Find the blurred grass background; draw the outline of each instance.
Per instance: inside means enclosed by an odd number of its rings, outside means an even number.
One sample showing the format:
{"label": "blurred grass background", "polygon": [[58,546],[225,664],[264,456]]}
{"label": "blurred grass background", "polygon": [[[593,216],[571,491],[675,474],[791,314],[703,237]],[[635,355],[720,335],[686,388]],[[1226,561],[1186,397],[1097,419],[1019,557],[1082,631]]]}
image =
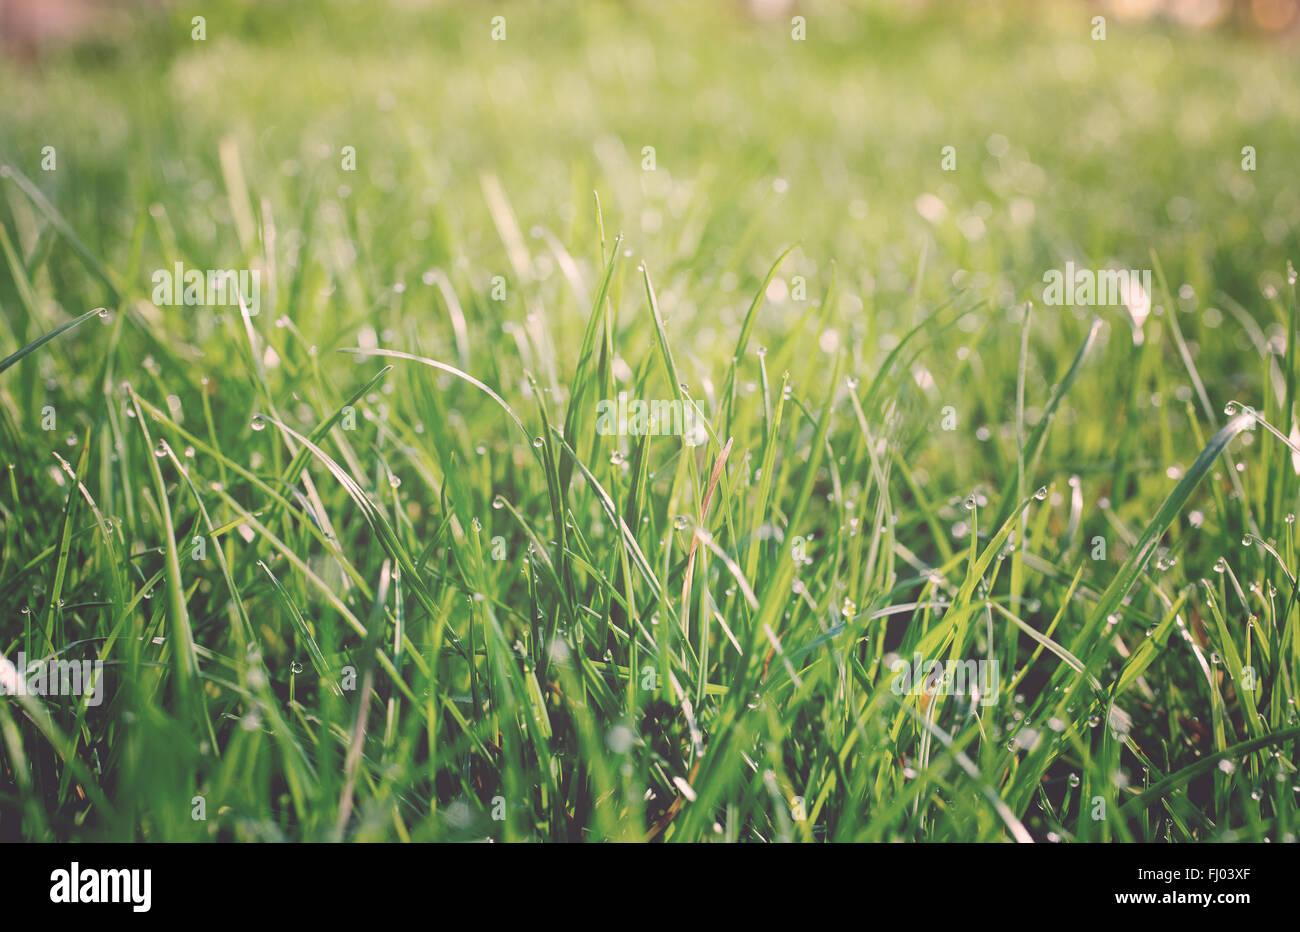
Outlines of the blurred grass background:
{"label": "blurred grass background", "polygon": [[[590,282],[598,260],[592,191],[599,192],[608,232],[625,231],[630,252],[657,273],[671,329],[690,334],[680,351],[696,375],[713,377],[760,275],[789,242],[801,241],[762,319],[769,343],[785,339],[805,308],[779,292],[793,274],[807,277],[813,302],[838,263],[840,304],[827,345],[845,346],[858,368],[879,360],[902,326],[966,287],[1013,323],[1041,289],[1041,273],[1071,260],[1081,267],[1149,268],[1152,249],[1161,257],[1206,376],[1232,398],[1260,375],[1249,333],[1233,325],[1225,296],[1256,317],[1266,338],[1300,224],[1300,186],[1294,168],[1300,109],[1293,41],[1238,28],[1190,29],[1175,19],[1109,17],[1106,41],[1091,40],[1091,16],[1111,10],[1084,4],[807,4],[808,42],[793,42],[787,19],[753,17],[742,4],[502,4],[499,12],[460,4],[338,4],[307,8],[292,4],[217,4],[205,10],[207,41],[192,41],[189,6],[138,7],[111,38],[49,48],[36,63],[4,63],[0,153],[38,183],[105,265],[140,270],[127,292],[148,297],[148,273],[183,256],[202,267],[241,266],[218,149],[229,138],[251,191],[250,215],[277,228],[277,274],[321,295],[328,326],[297,325],[321,351],[350,343],[358,327],[419,334],[427,349],[450,347],[453,337],[418,280],[430,268],[445,269],[479,312],[468,315],[475,335],[499,341],[526,318],[517,288],[503,309],[486,301],[494,275],[516,278],[483,192],[484,176],[496,176],[526,238],[551,233]],[[586,313],[545,248],[534,276],[549,340],[560,346],[579,338]],[[47,297],[68,313],[109,302],[71,250],[50,249],[44,272],[55,285]],[[1080,342],[1089,310],[1053,308],[1040,315],[1034,341],[1054,361],[1058,345]],[[10,186],[5,220],[16,241],[34,250],[40,222]],[[1015,380],[945,384],[938,372],[937,395],[1009,394]],[[204,315],[167,313],[161,326],[170,335],[205,340]],[[1019,328],[998,326],[981,335],[988,352],[1015,359]],[[40,172],[41,149],[55,146],[60,170]],[[491,16],[507,17],[508,40],[491,41]],[[956,147],[957,171],[940,170],[942,147]],[[340,169],[342,147],[355,147],[357,171]],[[1242,171],[1242,147],[1256,149],[1258,171]],[[641,170],[643,147],[654,146],[657,171]],[[204,346],[208,365],[221,367],[221,346]],[[645,317],[629,316],[623,325],[648,334]],[[15,308],[13,285],[2,281],[0,299]],[[1119,308],[1101,311],[1111,325],[1125,320]]]}
{"label": "blurred grass background", "polygon": [[[783,245],[785,230],[804,240],[804,273],[837,259],[867,310],[907,291],[923,243],[944,280],[962,269],[1004,308],[1028,298],[1039,277],[1022,271],[1055,268],[1066,255],[1095,267],[1110,261],[1141,268],[1154,248],[1201,294],[1213,284],[1242,300],[1280,282],[1281,259],[1292,253],[1300,200],[1291,164],[1299,107],[1293,46],[1234,32],[1191,31],[1161,20],[1139,26],[1112,16],[1106,42],[1089,40],[1091,7],[1081,4],[826,4],[805,9],[811,41],[792,42],[789,22],[748,17],[740,4],[501,4],[510,38],[490,41],[490,11],[457,4],[333,4],[313,8],[276,4],[217,4],[206,11],[208,39],[192,42],[186,5],[136,10],[127,39],[52,49],[34,67],[7,62],[0,147],[62,205],[86,213],[81,235],[110,266],[126,254],[125,236],[143,206],[163,200],[181,246],[212,248],[230,219],[216,156],[220,138],[236,138],[253,191],[275,208],[350,189],[344,202],[368,231],[381,229],[407,248],[371,250],[358,272],[369,296],[432,263],[487,272],[502,255],[478,187],[485,171],[499,175],[526,231],[542,219],[570,247],[591,230],[590,191],[600,188],[612,229],[627,229],[652,268],[703,267],[711,274],[756,274]],[[56,146],[63,171],[39,173],[43,145]],[[358,149],[357,173],[338,170],[343,145]],[[940,149],[956,147],[958,171],[939,171]],[[1241,147],[1258,150],[1258,172],[1241,171]],[[642,147],[655,146],[658,172],[641,172]],[[300,217],[277,218],[291,232]]]}

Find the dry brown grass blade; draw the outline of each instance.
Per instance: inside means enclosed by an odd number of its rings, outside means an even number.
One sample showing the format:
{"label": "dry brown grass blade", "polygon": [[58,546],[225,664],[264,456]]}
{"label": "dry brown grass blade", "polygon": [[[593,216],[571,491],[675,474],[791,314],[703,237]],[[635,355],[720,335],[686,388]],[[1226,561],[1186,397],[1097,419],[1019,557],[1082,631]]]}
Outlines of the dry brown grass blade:
{"label": "dry brown grass blade", "polygon": [[[684,796],[679,792],[676,798],[670,805],[663,815],[651,828],[646,836],[645,841],[652,841],[668,827],[680,811],[684,803]],[[687,778],[687,784],[693,784],[698,775],[702,758],[697,759]]]}
{"label": "dry brown grass blade", "polygon": [[726,444],[720,452],[715,462],[706,491],[701,504],[697,525],[692,536],[683,583],[681,622],[684,637],[689,637],[689,620],[690,616],[689,597],[693,580],[694,564],[694,557],[698,548],[700,530],[704,524],[712,497],[724,469],[734,438],[729,438]]}

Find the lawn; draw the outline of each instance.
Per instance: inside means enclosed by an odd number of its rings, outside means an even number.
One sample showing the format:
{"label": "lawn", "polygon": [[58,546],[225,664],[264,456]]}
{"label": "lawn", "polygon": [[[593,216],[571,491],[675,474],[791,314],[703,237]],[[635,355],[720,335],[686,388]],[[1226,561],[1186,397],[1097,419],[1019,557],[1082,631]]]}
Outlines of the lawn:
{"label": "lawn", "polygon": [[[17,694],[0,699],[0,839],[150,841],[1292,841],[1300,821],[1300,654],[1295,511],[1300,510],[1295,271],[1300,252],[1300,64],[1292,40],[1110,17],[1100,40],[1089,4],[800,3],[790,15],[755,19],[739,3],[328,3],[216,2],[130,10],[95,37],[0,63],[0,358],[0,435],[0,675]],[[1133,287],[1104,288],[1116,270],[1134,270]],[[1052,290],[1052,271],[1090,289]]]}

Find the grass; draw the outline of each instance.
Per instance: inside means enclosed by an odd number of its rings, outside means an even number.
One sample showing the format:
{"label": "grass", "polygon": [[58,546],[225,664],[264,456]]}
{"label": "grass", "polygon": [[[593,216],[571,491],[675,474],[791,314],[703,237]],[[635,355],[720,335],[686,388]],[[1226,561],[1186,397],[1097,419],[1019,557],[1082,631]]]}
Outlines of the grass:
{"label": "grass", "polygon": [[[504,43],[475,5],[295,7],[205,3],[207,40],[193,42],[185,4],[134,22],[129,43],[86,43],[28,67],[0,64],[0,254],[0,654],[103,660],[103,704],[31,695],[0,700],[0,838],[36,840],[1294,841],[1300,815],[1295,448],[1297,188],[1298,64],[1285,45],[1115,21],[1101,43],[1077,4],[1001,8],[812,5],[806,43],[724,5],[502,5]],[[1137,338],[1126,309],[1040,306],[1043,273],[1066,263],[1154,270],[1153,307]],[[152,274],[175,266],[262,270],[260,312],[153,304]],[[619,396],[699,403],[703,440],[597,433],[597,404]],[[997,663],[989,695],[897,695],[893,659]],[[1256,147],[1258,170],[1242,171],[1242,146]]]}

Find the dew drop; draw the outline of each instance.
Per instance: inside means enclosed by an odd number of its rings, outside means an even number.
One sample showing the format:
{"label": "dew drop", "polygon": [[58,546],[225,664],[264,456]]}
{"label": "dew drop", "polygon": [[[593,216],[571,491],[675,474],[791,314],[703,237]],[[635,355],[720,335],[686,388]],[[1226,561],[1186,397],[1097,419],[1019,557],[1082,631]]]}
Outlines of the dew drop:
{"label": "dew drop", "polygon": [[255,414],[252,418],[250,424],[251,430],[260,432],[266,428],[266,419],[260,414]]}
{"label": "dew drop", "polygon": [[1034,498],[1039,501],[1044,501],[1047,497],[1048,491],[1046,485],[1038,489],[1034,494]]}

